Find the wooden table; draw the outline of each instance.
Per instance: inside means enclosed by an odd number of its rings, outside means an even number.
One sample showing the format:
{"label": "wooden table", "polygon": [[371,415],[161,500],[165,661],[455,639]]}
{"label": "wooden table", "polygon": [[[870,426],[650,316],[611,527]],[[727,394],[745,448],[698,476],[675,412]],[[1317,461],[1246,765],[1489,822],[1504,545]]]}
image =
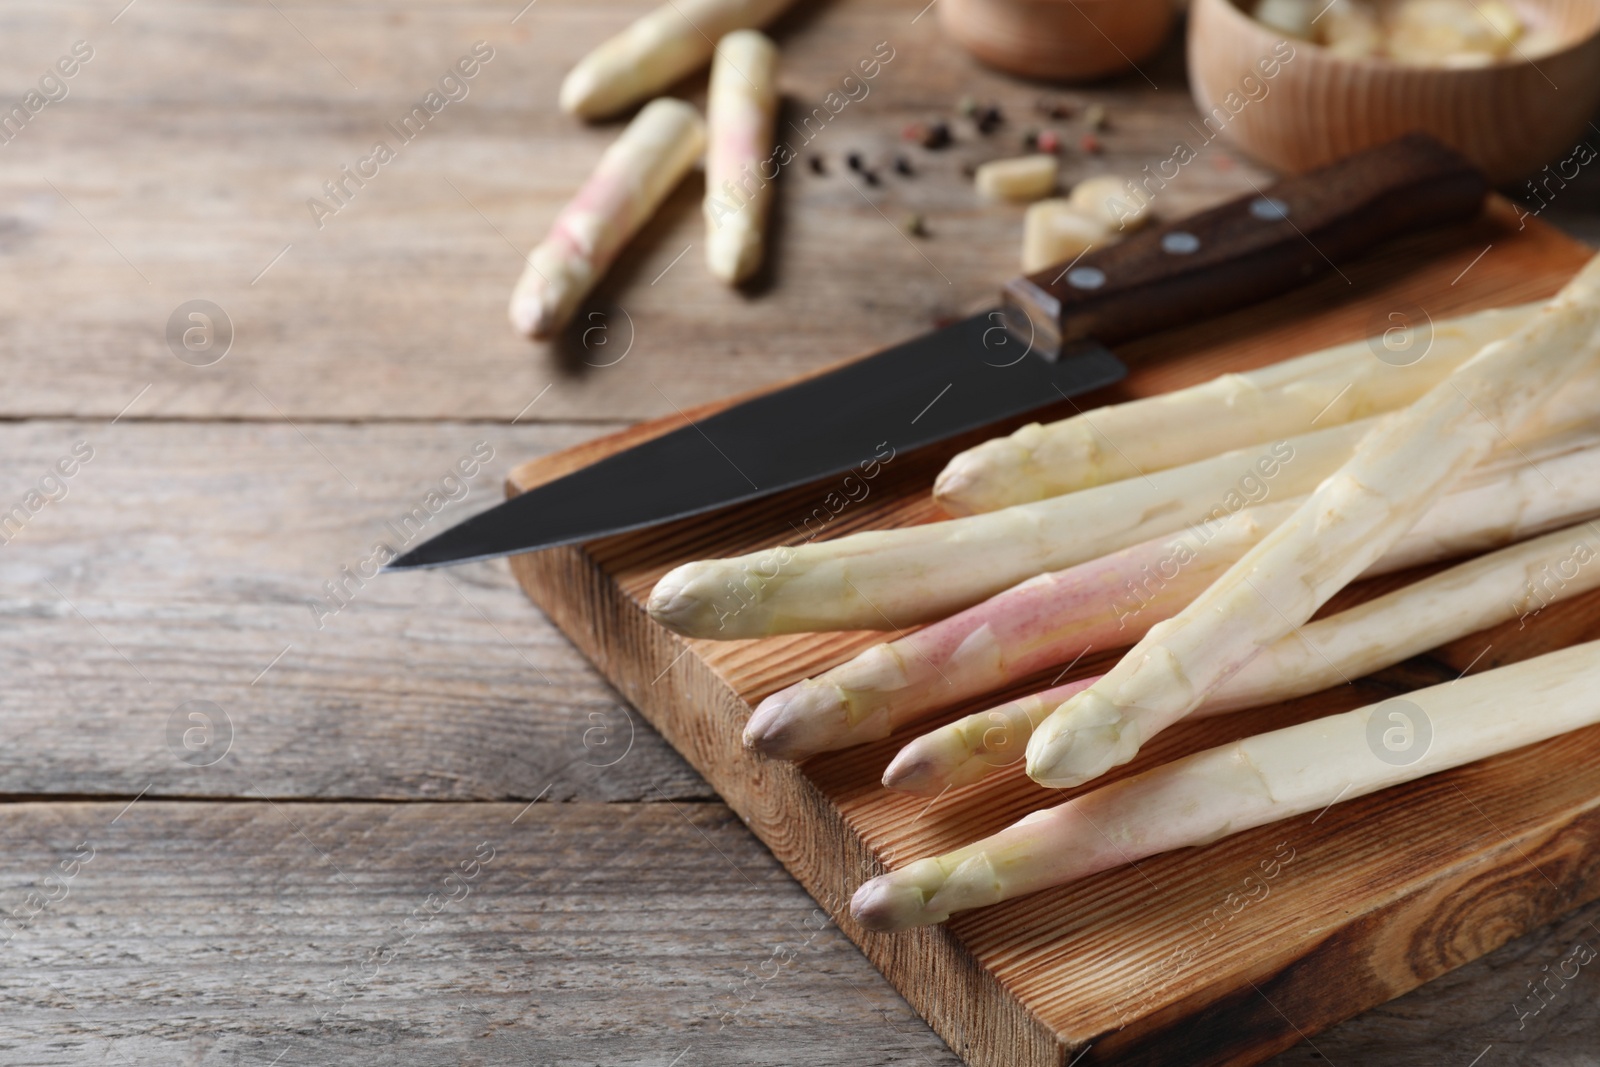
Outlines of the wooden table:
{"label": "wooden table", "polygon": [[[528,346],[505,328],[502,305],[526,252],[616,129],[580,127],[554,110],[555,86],[573,59],[647,5],[641,0],[222,2],[71,0],[9,5],[0,15],[1,99],[17,100],[81,40],[94,54],[0,151],[0,311],[6,364],[0,399],[0,540],[0,795],[0,913],[12,913],[0,968],[0,1063],[953,1064],[957,1061],[698,779],[527,603],[502,562],[372,581],[359,574],[376,544],[436,530],[494,501],[512,463],[641,419],[803,371],[977,307],[1014,268],[1020,211],[975,205],[962,166],[1016,150],[1040,89],[982,71],[943,42],[922,0],[817,2],[780,24],[790,117],[807,113],[881,40],[896,58],[810,145],[828,173],[792,166],[781,179],[773,264],[751,294],[711,285],[701,263],[698,178],[685,184],[605,283],[580,328],[554,346]],[[1535,1016],[1527,990],[1582,942],[1600,946],[1599,905],[1285,1053],[1281,1063],[1571,1063],[1600,1038],[1600,1013],[1588,969]],[[1192,115],[1176,47],[1133,76],[1069,97],[1109,107],[1104,156],[1070,155],[1066,177],[1137,168],[1168,154]],[[332,201],[322,185],[342,178],[477,40],[495,50],[479,74],[373,177]],[[1267,176],[1215,144],[1162,193],[1157,210],[1179,216]],[[964,92],[1003,103],[1007,127],[932,155],[898,140],[907,120],[948,116]],[[1600,181],[1586,173],[1544,215],[1600,237]],[[880,174],[874,186],[842,165],[852,151]],[[928,236],[908,239],[897,224],[914,211]],[[917,172],[903,178],[886,165],[901,152]],[[1082,120],[1054,122],[1076,144]]]}

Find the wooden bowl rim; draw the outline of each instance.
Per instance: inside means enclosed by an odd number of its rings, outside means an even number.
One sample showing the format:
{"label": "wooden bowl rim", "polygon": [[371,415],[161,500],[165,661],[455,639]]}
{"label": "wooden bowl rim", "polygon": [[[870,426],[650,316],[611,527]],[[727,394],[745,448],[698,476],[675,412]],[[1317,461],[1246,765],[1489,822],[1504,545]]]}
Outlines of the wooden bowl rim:
{"label": "wooden bowl rim", "polygon": [[[1401,62],[1387,57],[1352,57],[1336,55],[1318,43],[1275,32],[1246,12],[1241,5],[1244,0],[1194,0],[1196,8],[1222,8],[1241,31],[1255,33],[1265,39],[1290,41],[1295,47],[1306,46],[1324,63],[1355,69],[1413,74],[1419,77],[1453,77],[1463,79],[1489,77],[1516,70],[1537,69],[1538,63],[1560,59],[1594,45],[1600,38],[1600,3],[1583,6],[1590,23],[1585,33],[1576,36],[1559,50],[1541,55],[1537,60],[1517,57],[1478,67],[1433,67]],[[1535,5],[1544,4],[1550,0],[1516,0],[1520,3]]]}

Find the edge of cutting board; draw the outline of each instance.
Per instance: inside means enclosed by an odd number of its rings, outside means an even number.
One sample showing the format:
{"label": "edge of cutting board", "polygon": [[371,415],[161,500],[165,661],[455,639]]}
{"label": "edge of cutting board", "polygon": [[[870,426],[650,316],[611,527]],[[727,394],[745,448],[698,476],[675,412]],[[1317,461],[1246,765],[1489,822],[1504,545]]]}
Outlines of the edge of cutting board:
{"label": "edge of cutting board", "polygon": [[[1035,936],[1026,903],[1015,902],[940,926],[896,935],[869,934],[849,919],[848,897],[864,879],[973,833],[986,832],[1054,799],[1005,774],[984,827],[950,824],[948,811],[918,824],[931,805],[872,787],[902,738],[792,766],[746,753],[738,736],[755,700],[882,638],[874,634],[812,635],[722,643],[681,639],[648,619],[642,604],[656,578],[681,561],[780,543],[786,530],[773,516],[806,514],[819,495],[815,486],[648,531],[513,557],[512,568],[527,594],[704,777],[952,1048],[973,1065],[1248,1064],[1396,996],[1600,895],[1600,772],[1549,775],[1551,762],[1600,768],[1600,727],[1341,805],[1326,820],[1301,818],[1029,898],[1038,907],[1075,903],[1046,917],[1049,934]],[[1079,401],[1082,408],[1150,394],[1382,331],[1389,313],[1424,307],[1433,318],[1550,295],[1591,253],[1585,246],[1532,219],[1522,228],[1511,205],[1496,198],[1473,224],[1400,242],[1301,291],[1246,311],[1119,348],[1134,371],[1123,384]],[[1134,914],[1141,899],[1232,900],[1227,891],[1268,861],[1261,842],[1281,837],[1304,871],[1321,869],[1322,917],[1306,913],[1307,878],[1281,885],[1280,904],[1241,908],[1223,919],[1231,936],[1202,960],[1150,978],[1151,960],[1177,959],[1188,935],[1171,924],[1213,921],[1216,912]],[[926,488],[947,456],[999,427],[895,459],[869,501],[840,513],[827,536],[936,518]],[[1345,690],[1211,723],[1239,722],[1237,736],[1453,677],[1446,654],[1401,666]],[[517,467],[507,479],[510,496],[735,402],[730,399],[638,426]],[[1527,631],[1497,634],[1480,669],[1600,632],[1600,595],[1561,604]],[[1147,960],[1133,992],[1151,1000],[1108,1024],[1103,1001],[1080,986],[1118,983],[1118,965],[1083,957],[1082,945],[1125,942],[1138,932],[1124,959]],[[1494,826],[1460,849],[1433,840],[1395,843],[1396,798],[1446,827],[1481,818]],[[1153,747],[1152,762],[1226,739],[1227,726],[1213,725]],[[1341,872],[1376,862],[1388,881],[1376,893],[1335,893]],[[1537,796],[1506,798],[1495,783],[1545,781]],[[1042,936],[1080,947],[1072,959],[1037,943]],[[1108,916],[1122,931],[1087,929]],[[1100,657],[1074,673],[1101,669]]]}

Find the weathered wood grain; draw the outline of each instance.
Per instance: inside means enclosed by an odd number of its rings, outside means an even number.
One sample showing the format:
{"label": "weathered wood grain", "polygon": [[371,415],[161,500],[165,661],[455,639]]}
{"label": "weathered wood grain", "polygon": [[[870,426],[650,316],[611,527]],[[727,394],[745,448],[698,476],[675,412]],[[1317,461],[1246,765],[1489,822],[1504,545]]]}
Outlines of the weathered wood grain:
{"label": "weathered wood grain", "polygon": [[[1600,834],[1600,782],[1592,768],[1600,731],[1591,730],[1342,805],[1327,813],[1239,834],[1205,848],[1168,854],[1070,886],[958,917],[947,925],[887,937],[855,928],[843,907],[864,876],[974,841],[1049,801],[1017,768],[932,801],[884,792],[877,779],[904,737],[815,758],[801,767],[754,758],[737,740],[751,706],[768,692],[829,667],[878,638],[865,634],[800,635],[742,642],[685,641],[657,626],[641,610],[649,588],[665,569],[687,560],[795,541],[794,522],[824,485],[648,532],[517,557],[513,567],[530,594],[712,784],[956,1050],[974,1064],[1254,1063],[1368,1007],[1393,998],[1600,894],[1600,872],[1591,855]],[[1440,314],[1550,293],[1588,258],[1586,249],[1537,224],[1524,229],[1502,202],[1477,225],[1423,239],[1344,271],[1334,292],[1310,291],[1258,311],[1148,340],[1120,395],[1144,395],[1293,353],[1286,324],[1322,345],[1362,336],[1392,310],[1423,302]],[[1118,777],[1245,734],[1366,703],[1406,687],[1380,678],[1285,705],[1176,727],[1157,738]],[[943,448],[894,460],[867,499],[827,525],[824,536],[930,520],[926,486]],[[1502,660],[1600,634],[1600,598],[1590,597],[1499,638]],[[1202,930],[1240,879],[1271,857],[1296,866],[1267,898]],[[513,472],[509,492],[522,491],[572,462],[681,421],[672,418]],[[1102,670],[1109,650],[1074,667],[1076,675]],[[1434,682],[1451,677],[1449,651],[1430,671]]]}
{"label": "weathered wood grain", "polygon": [[[0,915],[33,911],[28,892],[57,897],[0,948],[0,1059],[9,1064],[72,1067],[85,1063],[302,1064],[669,1065],[787,1063],[953,1067],[958,1062],[727,810],[717,804],[428,804],[181,803],[11,803],[0,823]],[[1600,1014],[1592,965],[1531,1018],[1511,1008],[1580,944],[1600,947],[1600,907],[1593,905],[1281,1056],[1280,1065],[1468,1063],[1492,1043],[1491,1062],[1546,1065],[1587,1063]],[[68,881],[47,879],[86,842],[94,856]],[[495,850],[473,879],[465,877],[483,841]]]}
{"label": "weathered wood grain", "polygon": [[[829,160],[825,178],[796,162],[779,179],[771,270],[751,292],[730,292],[705,274],[699,177],[689,180],[611,273],[573,333],[558,345],[531,345],[511,334],[504,307],[526,253],[620,127],[585,127],[555,110],[556,84],[573,60],[649,4],[540,0],[512,23],[525,0],[442,5],[410,3],[221,4],[140,0],[112,26],[106,4],[78,2],[0,11],[0,61],[24,86],[76,38],[97,48],[62,103],[48,107],[0,154],[0,341],[9,351],[50,353],[10,365],[0,415],[115,415],[149,382],[157,383],[128,417],[510,418],[548,385],[538,418],[650,417],[778,380],[900,339],[995,298],[1018,267],[1022,208],[979,205],[961,169],[976,160],[1019,151],[1041,88],[986,71],[940,37],[933,16],[913,21],[926,0],[816,3],[780,23],[787,124],[809,115],[882,40],[896,53],[863,97],[832,117],[809,149]],[[1192,115],[1176,45],[1147,68],[1159,92],[1138,75],[1071,95],[1108,104],[1105,156],[1069,155],[1066,179],[1165,159]],[[496,49],[463,101],[450,104],[319,229],[305,203],[362,156],[480,38]],[[170,313],[195,297],[224,307],[238,336],[232,352],[212,367],[185,367],[169,353],[163,333]],[[1268,178],[1216,145],[1163,191],[1156,210],[1176,217]],[[950,116],[963,93],[999,100],[1010,120],[987,139],[957,121],[957,147],[932,154],[899,139],[907,121]],[[859,151],[882,175],[876,187],[844,167],[845,154]],[[912,242],[898,232],[905,214],[923,215],[930,236]],[[885,165],[902,152],[917,165],[909,179]],[[1074,143],[1085,129],[1081,118],[1057,123]],[[703,76],[679,88],[702,103]]]}
{"label": "weathered wood grain", "polygon": [[[31,421],[0,424],[0,513],[17,505],[81,441],[94,455],[18,532],[0,516],[0,637],[0,794],[236,796],[450,799],[531,798],[621,800],[710,796],[704,785],[521,597],[503,562],[447,571],[354,580],[379,543],[402,548],[404,517],[435,494],[440,511],[415,527],[431,532],[490,504],[509,460],[583,440],[595,429],[453,424],[318,425]],[[181,761],[188,701],[219,706],[235,733],[228,757],[205,767]],[[469,482],[446,481],[475,450],[494,455]],[[342,610],[325,588],[342,582]]]}
{"label": "weathered wood grain", "polygon": [[[741,1064],[784,1061],[855,1067],[865,1063],[954,1067],[958,1062],[727,810],[717,804],[431,804],[177,803],[145,800],[134,803],[15,804],[0,822],[0,913],[33,913],[30,891],[54,898],[0,948],[0,1060],[8,1064],[597,1064]],[[76,852],[93,857],[65,879],[59,866]]]}

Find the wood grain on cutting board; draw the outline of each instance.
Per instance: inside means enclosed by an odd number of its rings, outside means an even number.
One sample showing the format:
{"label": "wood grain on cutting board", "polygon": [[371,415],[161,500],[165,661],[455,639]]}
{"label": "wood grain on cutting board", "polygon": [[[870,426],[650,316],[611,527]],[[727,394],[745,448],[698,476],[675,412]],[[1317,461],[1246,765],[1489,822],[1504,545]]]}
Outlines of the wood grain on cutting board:
{"label": "wood grain on cutting board", "polygon": [[[871,874],[956,847],[1064,798],[1029,782],[1018,767],[932,801],[885,792],[877,779],[905,736],[789,766],[745,753],[738,734],[753,705],[774,690],[826,669],[883,638],[878,633],[810,634],[724,643],[682,639],[651,622],[642,607],[654,580],[681,562],[785,543],[828,488],[824,483],[649,531],[515,558],[513,567],[530,596],[694,765],[945,1039],[972,1064],[1254,1063],[1339,1020],[1394,997],[1600,894],[1600,865],[1585,846],[1600,842],[1600,729],[1592,729],[1195,849],[1166,854],[1068,886],[958,917],[946,926],[892,935],[866,934],[847,916],[849,894]],[[1288,298],[1124,347],[1135,370],[1123,384],[1078,402],[1082,407],[1156,393],[1375,333],[1394,323],[1390,315],[1440,317],[1550,295],[1588,258],[1584,247],[1539,224],[1521,226],[1509,205],[1499,201],[1471,225],[1396,243]],[[1600,633],[1600,597],[1590,597],[1494,636],[1477,635],[1408,664],[1414,688]],[[1116,775],[1131,774],[1197,749],[1392,696],[1393,674],[1281,705],[1174,727]],[[965,441],[895,458],[870,496],[830,522],[826,536],[936,519],[926,491],[942,461]],[[521,466],[507,488],[513,494],[632,442],[683,425],[675,417]],[[1271,871],[1267,896],[1239,907],[1242,880]],[[1070,676],[1095,674],[1116,655],[1085,656]],[[987,698],[941,715],[941,722],[995,702]]]}

